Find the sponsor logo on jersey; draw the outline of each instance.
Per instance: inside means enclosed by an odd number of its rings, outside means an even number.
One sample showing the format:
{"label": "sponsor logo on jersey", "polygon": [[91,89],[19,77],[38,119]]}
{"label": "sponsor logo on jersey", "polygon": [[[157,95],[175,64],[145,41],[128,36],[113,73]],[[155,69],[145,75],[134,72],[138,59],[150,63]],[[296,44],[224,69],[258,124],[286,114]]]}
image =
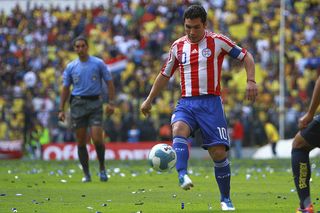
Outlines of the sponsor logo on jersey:
{"label": "sponsor logo on jersey", "polygon": [[197,54],[198,53],[197,49],[193,49],[191,53],[192,54]]}

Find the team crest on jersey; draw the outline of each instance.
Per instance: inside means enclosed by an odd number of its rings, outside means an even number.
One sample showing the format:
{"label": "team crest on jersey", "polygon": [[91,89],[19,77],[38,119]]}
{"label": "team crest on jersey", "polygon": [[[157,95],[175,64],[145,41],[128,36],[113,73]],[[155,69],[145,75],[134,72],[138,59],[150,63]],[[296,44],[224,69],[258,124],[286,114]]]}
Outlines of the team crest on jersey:
{"label": "team crest on jersey", "polygon": [[92,77],[92,81],[96,81],[97,79],[97,75],[93,75]]}
{"label": "team crest on jersey", "polygon": [[211,56],[211,54],[212,54],[210,49],[208,48],[206,48],[202,50],[202,55],[207,58]]}

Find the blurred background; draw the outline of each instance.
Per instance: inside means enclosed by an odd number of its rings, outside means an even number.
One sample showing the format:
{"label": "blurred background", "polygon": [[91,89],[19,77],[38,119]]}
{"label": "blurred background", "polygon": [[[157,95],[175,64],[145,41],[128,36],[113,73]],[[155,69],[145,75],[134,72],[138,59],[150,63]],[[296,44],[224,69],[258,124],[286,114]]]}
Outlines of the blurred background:
{"label": "blurred background", "polygon": [[[57,117],[62,81],[62,74],[67,63],[76,58],[72,48],[72,39],[79,35],[88,36],[90,53],[103,59],[113,74],[117,93],[115,114],[104,118],[105,143],[135,143],[171,140],[170,117],[176,103],[180,96],[179,75],[171,79],[168,88],[156,99],[151,118],[145,118],[139,111],[140,105],[147,95],[167,56],[171,43],[184,34],[182,14],[184,10],[195,1],[125,0],[111,1],[91,0],[0,0],[0,147],[6,147],[17,142],[21,144],[24,157],[37,158],[36,150],[45,144],[62,144],[76,141],[68,123],[59,123]],[[292,139],[297,131],[297,120],[307,109],[316,79],[320,73],[320,4],[318,0],[254,0],[209,0],[200,2],[208,12],[208,29],[228,36],[238,44],[252,53],[256,63],[256,78],[259,89],[259,97],[253,105],[245,100],[246,77],[244,69],[239,62],[226,57],[223,64],[222,83],[222,95],[232,146],[236,147],[239,140],[244,148],[258,148],[271,142],[275,133],[279,139]],[[195,138],[190,139],[192,146],[201,147],[201,134],[196,132]],[[103,94],[106,103],[107,94]]]}

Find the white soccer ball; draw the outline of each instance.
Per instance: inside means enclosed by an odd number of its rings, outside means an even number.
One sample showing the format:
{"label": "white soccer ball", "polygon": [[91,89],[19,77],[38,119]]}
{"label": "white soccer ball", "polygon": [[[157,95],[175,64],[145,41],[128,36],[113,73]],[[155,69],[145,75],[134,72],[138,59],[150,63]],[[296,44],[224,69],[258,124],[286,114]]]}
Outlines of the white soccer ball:
{"label": "white soccer ball", "polygon": [[153,146],[148,155],[149,162],[152,168],[158,171],[162,172],[167,171],[171,169],[176,165],[176,161],[177,157],[175,152],[173,148],[169,145],[165,144],[158,144],[154,146]]}

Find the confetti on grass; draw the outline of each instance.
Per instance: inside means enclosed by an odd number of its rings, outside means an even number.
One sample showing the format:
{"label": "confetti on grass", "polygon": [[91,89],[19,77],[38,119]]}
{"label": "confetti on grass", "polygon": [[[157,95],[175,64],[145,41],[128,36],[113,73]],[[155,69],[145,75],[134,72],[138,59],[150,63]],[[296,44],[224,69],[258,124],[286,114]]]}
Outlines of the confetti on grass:
{"label": "confetti on grass", "polygon": [[134,204],[136,205],[143,205],[145,203],[141,201],[139,201]]}

